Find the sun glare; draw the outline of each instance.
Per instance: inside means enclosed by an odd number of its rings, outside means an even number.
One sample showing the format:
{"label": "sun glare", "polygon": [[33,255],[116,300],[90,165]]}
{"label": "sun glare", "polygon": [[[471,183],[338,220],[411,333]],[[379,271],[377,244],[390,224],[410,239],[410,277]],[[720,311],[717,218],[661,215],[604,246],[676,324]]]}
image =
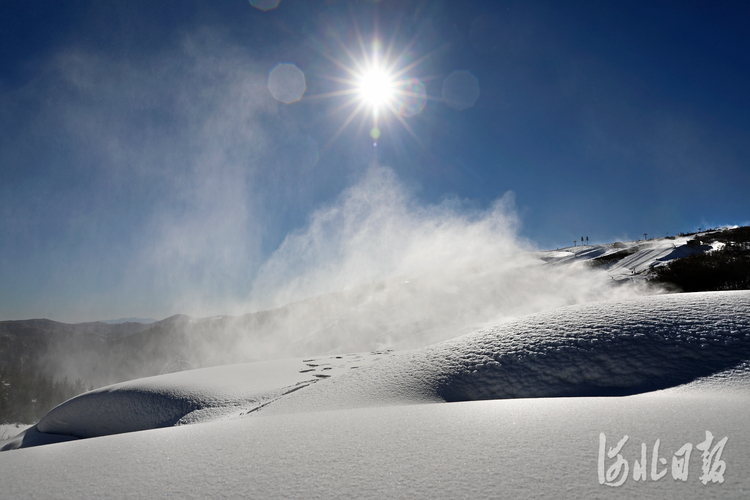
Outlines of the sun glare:
{"label": "sun glare", "polygon": [[[345,58],[336,57],[326,50],[320,50],[320,54],[338,67],[345,75],[322,75],[325,79],[344,85],[336,90],[306,96],[306,99],[312,99],[334,97],[347,97],[344,102],[329,112],[330,116],[350,108],[351,110],[331,138],[323,147],[324,150],[333,143],[358,115],[362,117],[358,127],[360,131],[367,127],[376,147],[381,134],[381,126],[391,135],[392,132],[388,122],[392,119],[397,120],[419,145],[424,146],[412,128],[406,120],[420,114],[428,100],[442,101],[442,97],[434,97],[427,95],[424,81],[436,78],[436,76],[419,77],[407,74],[431,57],[437,50],[422,56],[415,60],[410,57],[417,39],[415,38],[404,47],[400,54],[394,55],[395,32],[386,50],[381,54],[382,45],[377,36],[373,39],[369,51],[355,22],[355,30],[361,55],[357,55],[340,38],[336,37]],[[368,117],[372,119],[371,126],[367,126]]]}
{"label": "sun glare", "polygon": [[373,68],[363,74],[360,79],[359,86],[360,97],[372,107],[375,112],[380,106],[388,104],[392,100],[394,93],[394,83],[387,73],[383,69],[377,68]]}

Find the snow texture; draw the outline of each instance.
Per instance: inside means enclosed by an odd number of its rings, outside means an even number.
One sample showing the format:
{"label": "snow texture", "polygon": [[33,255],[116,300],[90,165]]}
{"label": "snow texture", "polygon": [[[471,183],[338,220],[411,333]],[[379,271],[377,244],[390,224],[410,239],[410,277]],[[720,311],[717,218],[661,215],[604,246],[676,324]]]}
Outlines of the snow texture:
{"label": "snow texture", "polygon": [[[153,377],[110,386],[77,397],[50,411],[34,428],[35,432],[57,436],[85,438],[226,418],[392,405],[518,398],[606,396],[622,396],[672,387],[740,367],[750,360],[750,291],[663,295],[618,302],[591,303],[552,310],[413,351],[283,361],[224,366]],[[5,450],[39,444],[40,436],[31,431],[5,445]]]}
{"label": "snow texture", "polygon": [[421,349],[396,355],[387,360],[289,396],[266,408],[264,412],[290,412],[431,401],[461,401],[516,398],[601,396],[622,396],[672,387],[731,369],[750,359],[750,291],[663,295],[618,302],[592,303],[551,310]]}
{"label": "snow texture", "polygon": [[[6,448],[29,448],[0,454],[0,498],[132,498],[155,497],[200,498],[611,498],[676,499],[741,498],[750,490],[750,433],[746,430],[750,399],[750,292],[717,292],[646,297],[625,302],[602,302],[557,309],[414,351],[344,355],[216,367],[148,378],[100,389],[63,403],[19,437],[10,441]],[[707,431],[726,439],[721,483],[701,483],[701,454],[694,449],[683,480],[673,479],[678,450],[703,442]],[[620,454],[630,467],[620,488],[601,484],[598,462],[610,470],[616,462],[599,452],[602,433],[611,447],[628,435]],[[633,473],[642,447],[649,449],[643,465],[664,471],[664,478],[635,481]]]}
{"label": "snow texture", "polygon": [[[542,398],[364,408],[220,421],[102,437],[0,453],[0,498],[17,499],[70,498],[89,500],[105,498],[348,499],[356,498],[379,499],[543,498],[618,499],[744,499],[750,489],[750,434],[746,431],[750,396],[692,391],[682,394],[661,391],[620,398]],[[634,482],[631,476],[620,488],[601,485],[597,478],[597,457],[600,433],[605,433],[610,445],[628,434],[629,440],[621,452],[632,470],[642,442],[648,447],[648,468],[654,443],[660,439],[660,456],[669,460],[684,443],[700,444],[708,429],[719,439],[729,437],[721,459],[727,464],[723,483],[701,484],[701,454],[693,449],[687,481],[675,481],[669,472],[661,480]],[[607,468],[616,461],[607,459]],[[659,469],[669,470],[669,463]]]}
{"label": "snow texture", "polygon": [[281,360],[214,367],[152,377],[116,384],[82,394],[54,408],[36,424],[36,430],[42,433],[86,438],[169,426],[208,420],[231,414],[236,410],[261,405],[290,391],[296,390],[311,382],[309,375],[299,373],[297,360]]}
{"label": "snow texture", "polygon": [[26,424],[15,423],[13,424],[0,424],[0,442],[5,441],[14,437],[27,429],[32,426]]}
{"label": "snow texture", "polygon": [[664,266],[677,259],[722,248],[724,243],[716,242],[707,245],[694,243],[706,233],[701,233],[689,237],[659,238],[651,240],[601,245],[584,245],[576,247],[570,247],[563,250],[540,252],[537,256],[546,262],[559,265],[571,264],[576,262],[594,264],[603,259],[606,263],[600,266],[617,282],[632,281],[646,282],[650,271],[655,268]]}

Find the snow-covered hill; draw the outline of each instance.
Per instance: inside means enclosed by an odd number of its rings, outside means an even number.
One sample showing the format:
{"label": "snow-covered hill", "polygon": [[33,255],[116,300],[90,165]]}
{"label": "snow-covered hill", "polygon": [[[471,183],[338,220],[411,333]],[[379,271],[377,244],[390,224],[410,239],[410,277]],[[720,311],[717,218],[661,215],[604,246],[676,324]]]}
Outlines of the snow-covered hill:
{"label": "snow-covered hill", "polygon": [[650,276],[649,271],[668,264],[674,260],[722,248],[725,244],[715,241],[703,244],[699,238],[705,238],[708,233],[699,233],[688,236],[681,236],[669,238],[660,238],[626,243],[618,242],[612,244],[576,246],[554,251],[542,252],[539,257],[548,262],[560,264],[576,262],[585,262],[594,267],[599,267],[606,270],[611,277],[618,282],[627,281],[646,281]]}
{"label": "snow-covered hill", "polygon": [[[243,497],[282,498],[301,496],[392,498],[490,496],[510,499],[519,495],[601,497],[623,494],[654,498],[736,497],[750,488],[750,438],[745,419],[750,406],[750,292],[716,292],[645,297],[626,301],[592,303],[556,309],[412,351],[326,356],[201,369],[137,380],[89,392],[56,408],[6,448],[58,442],[0,454],[1,495],[15,498],[64,497],[91,498],[103,491],[113,496]],[[702,484],[702,460],[697,446],[706,440],[706,430],[716,437],[711,449],[724,437],[722,482]],[[600,483],[600,466],[605,467],[604,482],[615,483],[623,473],[615,454],[600,453],[602,434],[610,451],[627,434],[630,440],[621,452],[630,469],[620,490]],[[669,462],[662,466],[659,457],[677,460],[685,442],[694,446],[686,480],[671,478]],[[641,482],[633,480],[642,441],[648,448],[648,471],[656,459],[656,475]],[[652,459],[656,439],[662,444]],[[668,477],[654,479],[664,469]]]}
{"label": "snow-covered hill", "polygon": [[[364,498],[557,497],[735,498],[750,490],[750,437],[745,420],[750,408],[750,291],[667,294],[643,287],[652,270],[677,258],[721,247],[720,242],[689,237],[579,247],[525,254],[365,286],[302,301],[277,310],[243,316],[197,319],[179,315],[113,338],[121,346],[132,341],[154,353],[174,343],[193,353],[211,347],[200,359],[217,364],[246,356],[250,337],[257,357],[273,358],[280,348],[310,356],[210,367],[132,380],[93,390],[60,405],[20,435],[3,443],[0,459],[0,498],[77,498],[147,496],[261,498],[317,497]],[[348,354],[346,347],[361,347],[364,338],[375,350]],[[194,359],[172,358],[177,369],[189,368]],[[237,357],[225,358],[216,340]],[[80,345],[85,336],[67,327]],[[97,342],[108,341],[97,329]]]}

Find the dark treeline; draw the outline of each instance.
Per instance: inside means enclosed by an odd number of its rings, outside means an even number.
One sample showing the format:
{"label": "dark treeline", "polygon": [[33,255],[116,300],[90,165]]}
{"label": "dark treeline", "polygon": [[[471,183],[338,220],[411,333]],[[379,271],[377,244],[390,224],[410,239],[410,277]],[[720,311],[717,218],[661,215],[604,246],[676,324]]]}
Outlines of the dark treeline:
{"label": "dark treeline", "polygon": [[722,249],[694,255],[676,260],[665,266],[656,269],[654,281],[658,283],[670,285],[684,292],[735,290],[750,290],[750,226],[738,228],[701,236],[701,242],[695,242],[704,244],[716,241],[726,243]]}
{"label": "dark treeline", "polygon": [[37,370],[30,370],[18,367],[0,367],[0,424],[19,423],[30,424],[36,422],[51,409],[63,402],[86,391],[83,381],[78,379],[72,384],[66,378],[56,381],[42,375]]}

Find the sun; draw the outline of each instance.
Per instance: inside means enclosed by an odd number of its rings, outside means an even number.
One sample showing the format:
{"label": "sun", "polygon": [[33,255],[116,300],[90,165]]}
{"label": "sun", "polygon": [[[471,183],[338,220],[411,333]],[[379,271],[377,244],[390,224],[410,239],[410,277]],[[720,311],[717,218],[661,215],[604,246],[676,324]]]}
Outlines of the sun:
{"label": "sun", "polygon": [[411,73],[438,50],[424,55],[415,60],[409,55],[417,38],[406,45],[399,55],[395,55],[395,32],[385,50],[376,33],[370,44],[366,44],[355,22],[355,30],[359,50],[353,50],[337,36],[335,36],[344,57],[336,57],[331,51],[319,49],[320,54],[333,63],[343,74],[321,74],[319,77],[342,85],[338,90],[305,96],[309,99],[344,97],[346,101],[328,113],[330,117],[351,108],[337,130],[322,149],[327,149],[356,118],[360,115],[359,130],[367,129],[375,147],[381,135],[381,128],[385,127],[389,134],[393,134],[388,122],[396,119],[418,144],[424,148],[423,144],[407,121],[422,112],[428,100],[441,101],[440,97],[427,96],[425,81],[437,78],[437,76],[416,76]]}
{"label": "sun", "polygon": [[395,93],[397,83],[388,73],[386,69],[375,67],[364,72],[359,78],[359,83],[358,88],[361,99],[371,107],[375,113],[382,107],[392,103]]}

